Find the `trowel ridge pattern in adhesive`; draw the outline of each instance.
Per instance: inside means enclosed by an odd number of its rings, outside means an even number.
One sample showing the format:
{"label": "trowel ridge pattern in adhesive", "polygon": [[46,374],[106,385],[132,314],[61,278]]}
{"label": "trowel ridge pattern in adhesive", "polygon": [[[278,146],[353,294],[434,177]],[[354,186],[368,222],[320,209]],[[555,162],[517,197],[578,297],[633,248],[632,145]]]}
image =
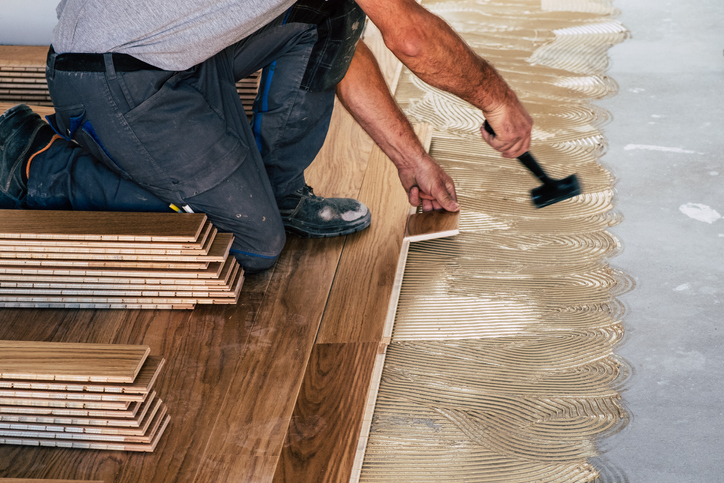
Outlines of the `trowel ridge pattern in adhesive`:
{"label": "trowel ridge pattern in adhesive", "polygon": [[608,265],[607,260],[620,252],[621,244],[607,229],[623,221],[612,205],[615,177],[597,162],[607,149],[601,128],[611,121],[611,115],[590,101],[614,95],[619,87],[606,73],[609,47],[629,37],[626,28],[613,17],[618,13],[609,0],[478,1],[423,2],[426,7],[444,17],[484,58],[489,59],[510,83],[535,119],[532,151],[554,179],[577,173],[584,187],[584,194],[537,211],[531,204],[529,191],[539,183],[513,160],[503,159],[480,139],[481,112],[465,102],[429,86],[407,72],[402,75],[396,96],[410,118],[436,126],[431,152],[455,180],[461,205],[460,236],[412,244],[409,252],[392,339],[387,354],[360,481],[531,482],[625,482],[625,473],[601,459],[600,439],[621,430],[630,419],[619,395],[631,371],[614,352],[623,339],[625,307],[616,297],[634,288],[634,279]]}

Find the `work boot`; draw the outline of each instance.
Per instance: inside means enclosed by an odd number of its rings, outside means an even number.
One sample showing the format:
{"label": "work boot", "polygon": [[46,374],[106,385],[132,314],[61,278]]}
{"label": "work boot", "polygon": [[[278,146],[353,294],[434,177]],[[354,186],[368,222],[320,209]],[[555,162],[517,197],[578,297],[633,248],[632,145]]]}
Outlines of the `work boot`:
{"label": "work boot", "polygon": [[16,209],[26,207],[27,188],[26,165],[31,156],[49,144],[54,134],[53,129],[27,106],[22,104],[13,107],[0,116],[0,209]]}
{"label": "work boot", "polygon": [[312,187],[306,186],[280,200],[278,205],[285,229],[290,232],[304,238],[310,238],[331,237],[350,234],[364,229],[370,225],[371,219],[371,214],[368,208],[357,200],[346,198],[325,198],[314,195]]}

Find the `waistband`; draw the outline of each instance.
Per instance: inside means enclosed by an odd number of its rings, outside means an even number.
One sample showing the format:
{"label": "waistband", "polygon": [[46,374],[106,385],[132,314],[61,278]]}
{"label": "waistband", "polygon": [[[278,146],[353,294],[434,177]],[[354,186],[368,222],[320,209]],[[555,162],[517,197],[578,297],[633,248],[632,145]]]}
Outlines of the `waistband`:
{"label": "waistband", "polygon": [[[54,68],[59,71],[82,72],[106,72],[105,54],[95,53],[63,53],[55,55]],[[120,72],[132,72],[144,70],[163,70],[159,68],[147,63],[127,54],[117,53],[111,54],[115,71]],[[51,45],[48,55],[48,57],[56,53]]]}

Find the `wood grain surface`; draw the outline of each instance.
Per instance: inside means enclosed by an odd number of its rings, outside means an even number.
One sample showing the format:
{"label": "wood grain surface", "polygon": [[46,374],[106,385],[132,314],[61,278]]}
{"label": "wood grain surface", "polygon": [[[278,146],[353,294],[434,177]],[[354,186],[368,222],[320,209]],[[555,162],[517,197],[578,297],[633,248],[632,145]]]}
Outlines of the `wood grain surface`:
{"label": "wood grain surface", "polygon": [[[164,373],[155,386],[174,418],[152,454],[0,446],[0,476],[99,479],[109,482],[271,482],[280,455],[342,248],[345,239],[303,240],[290,236],[283,254],[273,271],[247,276],[237,305],[199,306],[191,312],[120,310],[101,311],[55,310],[4,310],[0,338],[9,339],[149,344],[154,354],[163,354],[167,361]],[[337,105],[332,123],[346,122],[349,127],[328,138],[322,151],[307,173],[307,180],[321,196],[358,197],[372,145],[346,111]],[[44,276],[108,277],[129,276],[105,271],[76,270]],[[355,149],[348,149],[352,139],[360,143]],[[165,273],[154,279],[175,277]]]}
{"label": "wood grain surface", "polygon": [[48,51],[48,46],[33,46],[11,45],[0,45],[0,66],[45,66]]}
{"label": "wood grain surface", "polygon": [[64,343],[56,342],[33,342],[0,340],[0,379],[32,379],[132,383],[143,365],[150,352],[148,345]]}
{"label": "wood grain surface", "polygon": [[121,241],[130,241],[197,242],[206,223],[207,219],[205,214],[169,213],[91,212],[39,210],[0,210],[0,238],[29,239],[98,240]]}
{"label": "wood grain surface", "polygon": [[47,479],[39,479],[17,478],[0,478],[0,483],[105,483],[101,480],[69,480]]}
{"label": "wood grain surface", "polygon": [[459,218],[460,212],[448,212],[443,210],[412,214],[408,217],[405,237],[409,242],[414,242],[457,235],[459,232]]}
{"label": "wood grain surface", "polygon": [[[372,152],[359,199],[367,205],[376,217],[369,229],[349,236],[342,255],[317,339],[317,343],[380,342],[382,336],[404,234],[405,225],[410,206],[405,192],[400,183],[395,166],[376,145]],[[418,134],[428,147],[431,134],[429,125],[416,126]]]}
{"label": "wood grain surface", "polygon": [[[346,343],[342,344],[316,344],[312,353],[274,478],[274,482],[347,482],[351,472],[362,422],[369,382],[379,344],[375,343]],[[339,388],[348,388],[340,393]]]}

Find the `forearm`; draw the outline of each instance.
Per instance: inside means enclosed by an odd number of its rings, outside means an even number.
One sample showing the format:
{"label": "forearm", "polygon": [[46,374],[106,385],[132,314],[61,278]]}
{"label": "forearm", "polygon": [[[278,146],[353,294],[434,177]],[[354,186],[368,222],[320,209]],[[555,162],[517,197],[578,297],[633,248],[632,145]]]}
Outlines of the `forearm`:
{"label": "forearm", "polygon": [[471,103],[485,112],[495,109],[498,105],[507,101],[514,94],[505,81],[490,64],[474,52],[446,22],[432,14],[414,1],[364,0],[358,2],[366,9],[370,18],[381,31],[387,47],[414,73],[425,82],[455,95]]}
{"label": "forearm", "polygon": [[372,53],[363,42],[360,42],[345,77],[337,86],[337,95],[342,103],[355,119],[389,157],[398,169],[398,174],[412,206],[422,205],[424,210],[443,209],[454,211],[459,209],[456,199],[454,182],[429,155],[421,144],[408,121],[392,97]]}
{"label": "forearm", "polygon": [[425,153],[409,122],[392,97],[381,73],[376,59],[364,42],[360,41],[350,66],[344,78],[337,87],[337,96],[348,111],[388,156],[398,168],[415,164]]}
{"label": "forearm", "polygon": [[533,121],[512,90],[492,66],[478,55],[441,19],[417,4],[415,0],[356,0],[380,30],[387,46],[410,70],[427,83],[457,96],[480,108],[496,133],[492,135],[481,129],[481,135],[491,146],[507,157],[517,157],[529,149]]}

